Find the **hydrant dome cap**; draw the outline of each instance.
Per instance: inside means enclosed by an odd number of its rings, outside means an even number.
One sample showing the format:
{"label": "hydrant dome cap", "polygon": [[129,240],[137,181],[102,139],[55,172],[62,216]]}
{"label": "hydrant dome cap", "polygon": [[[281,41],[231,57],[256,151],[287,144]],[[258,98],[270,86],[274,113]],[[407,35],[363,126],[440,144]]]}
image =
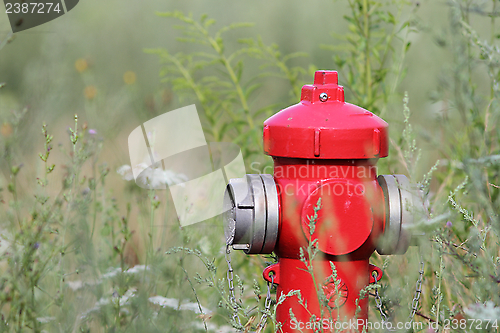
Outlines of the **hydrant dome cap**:
{"label": "hydrant dome cap", "polygon": [[344,102],[343,88],[337,84],[337,71],[316,71],[314,85],[305,85],[302,89],[301,102],[278,112],[264,122],[264,150],[266,154],[273,156],[296,158],[343,159],[361,159],[387,157],[388,153],[388,138],[387,134],[388,124],[376,115],[358,106]]}

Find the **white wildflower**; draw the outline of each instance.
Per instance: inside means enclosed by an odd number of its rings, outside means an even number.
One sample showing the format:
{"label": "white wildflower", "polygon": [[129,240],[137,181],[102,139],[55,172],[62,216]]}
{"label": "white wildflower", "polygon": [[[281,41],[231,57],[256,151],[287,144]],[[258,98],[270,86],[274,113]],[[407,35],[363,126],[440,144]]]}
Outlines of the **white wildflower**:
{"label": "white wildflower", "polygon": [[127,290],[125,294],[123,296],[119,297],[118,301],[120,306],[124,306],[124,305],[128,304],[129,299],[133,298],[136,294],[135,294],[137,290],[134,288],[130,288],[132,289]]}
{"label": "white wildflower", "polygon": [[133,177],[132,168],[128,165],[122,165],[122,166],[118,168],[116,172],[120,175],[121,175],[123,179],[129,181],[133,179]]}
{"label": "white wildflower", "polygon": [[[133,267],[128,269],[129,270],[124,271],[124,273],[129,274],[136,274],[142,272],[146,269],[146,266],[144,265],[137,265]],[[110,270],[102,276],[105,279],[111,278],[121,273],[121,268],[118,267]],[[151,269],[148,266],[147,270]]]}
{"label": "white wildflower", "polygon": [[[131,268],[126,271],[125,272],[125,273],[132,274],[143,272],[145,269],[146,271],[146,266],[144,265],[137,265]],[[147,271],[148,270],[151,268],[147,267]]]}
{"label": "white wildflower", "polygon": [[[195,312],[196,314],[200,314],[200,306],[196,303],[191,302],[182,304],[179,305],[179,301],[174,298],[168,298],[161,296],[153,296],[148,299],[151,303],[156,304],[162,307],[168,307],[177,310],[177,309],[182,310],[186,310]],[[207,314],[213,312],[206,308],[202,307],[201,308],[204,314]]]}
{"label": "white wildflower", "polygon": [[466,315],[470,317],[475,319],[486,320],[493,320],[500,319],[500,307],[496,307],[492,301],[488,301],[483,304],[479,303],[469,305],[464,311]]}
{"label": "white wildflower", "polygon": [[66,281],[66,282],[70,289],[72,289],[74,291],[78,290],[84,287],[84,285],[83,281],[79,280],[75,281]]}
{"label": "white wildflower", "polygon": [[117,173],[121,175],[124,180],[129,181],[134,179],[134,175],[138,175],[135,181],[140,187],[158,189],[164,188],[167,185],[181,184],[189,180],[187,176],[181,173],[176,173],[171,170],[163,170],[158,163],[152,166],[149,166],[145,163],[140,163],[133,168],[128,165],[123,165],[117,169]]}
{"label": "white wildflower", "polygon": [[[66,281],[66,284],[74,291],[81,289],[86,286],[90,286],[100,284],[103,280],[113,278],[121,273],[121,268],[117,267],[118,268],[111,268],[107,273],[103,274],[101,279],[96,280],[95,282],[83,281],[79,280],[73,281]],[[137,265],[123,272],[126,274],[137,274],[142,272],[146,269],[145,265]],[[151,268],[147,267],[147,269],[148,270]]]}
{"label": "white wildflower", "polygon": [[119,268],[115,268],[102,275],[102,278],[106,279],[111,278],[117,275],[121,272],[121,269]]}
{"label": "white wildflower", "polygon": [[[95,304],[92,308],[84,312],[79,318],[84,319],[90,314],[95,312],[99,312],[102,307],[109,304],[113,301],[115,303],[119,303],[120,306],[123,306],[129,304],[129,300],[134,297],[137,290],[134,288],[130,288],[132,289],[127,290],[123,296],[119,297],[114,297],[112,294],[111,297],[104,298],[100,298]],[[127,309],[121,307],[120,311],[126,313],[130,313]]]}
{"label": "white wildflower", "polygon": [[177,309],[179,304],[179,302],[177,299],[171,298],[166,298],[162,296],[153,296],[148,299],[151,303],[159,305],[162,307],[169,307],[175,309]]}

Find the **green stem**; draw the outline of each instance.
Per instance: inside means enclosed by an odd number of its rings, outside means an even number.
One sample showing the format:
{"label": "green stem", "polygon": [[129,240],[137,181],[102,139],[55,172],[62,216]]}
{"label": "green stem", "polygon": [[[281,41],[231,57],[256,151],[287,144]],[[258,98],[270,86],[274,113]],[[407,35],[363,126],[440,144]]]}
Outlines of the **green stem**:
{"label": "green stem", "polygon": [[146,272],[148,268],[149,259],[150,255],[152,255],[154,251],[153,246],[153,238],[154,214],[155,209],[154,196],[154,191],[152,188],[149,193],[150,201],[150,229],[148,233],[149,243],[149,244],[148,248],[146,252],[145,265],[143,276],[145,282]]}
{"label": "green stem", "polygon": [[39,332],[38,327],[38,325],[35,313],[36,313],[35,308],[35,293],[34,289],[35,285],[32,280],[31,287],[31,294],[32,312],[32,316],[33,328],[34,332]]}
{"label": "green stem", "polygon": [[22,226],[21,222],[19,205],[20,205],[17,194],[17,184],[16,180],[17,176],[15,174],[13,177],[12,175],[13,193],[14,205],[18,224],[21,230],[22,230]]}
{"label": "green stem", "polygon": [[[495,37],[495,17],[497,17],[493,14],[491,17],[491,44],[494,45]],[[494,82],[491,83],[490,94],[490,98],[493,99],[494,97]],[[496,11],[497,0],[492,0],[493,5],[492,9],[492,13],[495,13]]]}
{"label": "green stem", "polygon": [[[188,273],[184,267],[183,262],[184,256],[181,256],[180,262],[180,266],[181,268],[185,274],[187,280],[192,290],[194,295],[201,315],[205,314],[203,312],[203,310],[198,295],[194,286],[190,278]],[[203,318],[203,322],[204,326],[206,332],[208,332],[208,329],[206,324],[206,320],[207,319]]]}
{"label": "green stem", "polygon": [[369,9],[369,5],[368,0],[363,0],[363,11],[364,21],[363,25],[364,31],[363,30],[366,45],[365,46],[365,91],[367,98],[368,103],[372,100],[372,78],[371,74],[370,51],[370,30]]}
{"label": "green stem", "polygon": [[93,195],[94,200],[93,201],[93,219],[91,232],[90,239],[92,240],[95,229],[96,222],[97,216],[97,188],[96,169],[96,160],[94,157],[93,161],[92,168],[94,182]]}
{"label": "green stem", "polygon": [[63,281],[64,277],[63,270],[63,265],[62,263],[65,251],[65,237],[67,229],[67,223],[68,223],[71,205],[73,201],[73,196],[76,191],[77,182],[78,178],[78,171],[79,167],[78,164],[77,151],[76,147],[78,140],[78,118],[76,113],[74,117],[75,121],[75,125],[74,130],[71,134],[71,140],[73,148],[72,164],[73,170],[72,178],[71,182],[71,186],[68,193],[66,210],[64,216],[62,226],[62,240],[60,256],[59,265],[59,272],[60,276],[59,287],[59,291],[62,296],[63,293]]}
{"label": "green stem", "polygon": [[438,333],[439,331],[439,314],[441,301],[442,295],[441,288],[443,269],[443,257],[441,254],[440,259],[439,277],[437,301],[436,320],[436,325],[438,329]]}

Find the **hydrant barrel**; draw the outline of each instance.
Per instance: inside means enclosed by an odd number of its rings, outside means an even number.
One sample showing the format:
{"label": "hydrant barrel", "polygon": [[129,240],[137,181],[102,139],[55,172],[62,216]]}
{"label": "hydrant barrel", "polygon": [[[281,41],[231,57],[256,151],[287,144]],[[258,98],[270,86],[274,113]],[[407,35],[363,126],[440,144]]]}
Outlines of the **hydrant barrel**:
{"label": "hydrant barrel", "polygon": [[264,122],[263,139],[264,152],[274,158],[274,175],[251,175],[229,181],[224,201],[227,212],[224,216],[226,243],[249,254],[270,253],[275,251],[279,262],[265,269],[264,278],[277,284],[277,299],[285,298],[276,308],[276,319],[281,324],[280,332],[312,332],[321,325],[325,332],[335,331],[338,326],[346,323],[356,331],[362,331],[368,317],[368,298],[362,291],[368,284],[380,280],[383,271],[369,263],[370,256],[376,250],[382,254],[403,254],[409,246],[411,236],[405,226],[413,221],[410,207],[415,201],[408,181],[404,175],[377,176],[376,164],[379,159],[388,155],[388,123],[365,109],[345,102],[343,87],[338,85],[338,76],[336,71],[316,71],[313,84],[302,87],[301,102],[277,113]]}

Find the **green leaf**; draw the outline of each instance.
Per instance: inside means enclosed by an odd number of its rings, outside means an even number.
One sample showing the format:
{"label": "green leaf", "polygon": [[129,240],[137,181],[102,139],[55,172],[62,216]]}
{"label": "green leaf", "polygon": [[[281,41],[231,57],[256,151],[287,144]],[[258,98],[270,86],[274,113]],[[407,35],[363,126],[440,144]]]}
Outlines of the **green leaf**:
{"label": "green leaf", "polygon": [[295,53],[291,53],[283,57],[283,62],[285,62],[292,59],[300,57],[309,57],[309,55],[305,52],[293,52]]}
{"label": "green leaf", "polygon": [[263,85],[261,83],[257,83],[250,86],[244,91],[245,97],[248,100],[253,92],[257,89]]}
{"label": "green leaf", "polygon": [[218,37],[219,37],[224,33],[228,31],[233,30],[239,28],[247,27],[251,27],[255,25],[254,23],[245,22],[241,22],[239,23],[234,23],[229,25],[222,28],[217,32],[215,36]]}
{"label": "green leaf", "polygon": [[397,33],[399,33],[405,28],[410,26],[410,22],[409,21],[405,21],[401,26],[398,31]]}
{"label": "green leaf", "polygon": [[243,63],[241,59],[236,65],[234,69],[235,69],[237,80],[238,84],[241,80],[241,78],[243,70]]}
{"label": "green leaf", "polygon": [[236,41],[241,44],[245,44],[249,46],[250,47],[255,45],[255,42],[253,38],[241,38]]}
{"label": "green leaf", "polygon": [[408,42],[406,45],[405,50],[405,52],[408,52],[409,47],[410,49],[411,43],[412,42]]}
{"label": "green leaf", "polygon": [[346,15],[343,16],[344,20],[345,20],[353,24],[356,24],[356,22],[353,18]]}
{"label": "green leaf", "polygon": [[217,37],[219,38],[215,38],[217,39],[215,40],[217,44],[220,49],[220,51],[217,51],[222,54],[224,50],[224,43],[222,38],[221,37]]}
{"label": "green leaf", "polygon": [[393,14],[389,11],[387,11],[388,18],[388,22],[392,24],[396,24],[396,20]]}
{"label": "green leaf", "polygon": [[204,27],[207,28],[208,28],[216,23],[216,20],[214,19],[209,19],[204,23]]}

